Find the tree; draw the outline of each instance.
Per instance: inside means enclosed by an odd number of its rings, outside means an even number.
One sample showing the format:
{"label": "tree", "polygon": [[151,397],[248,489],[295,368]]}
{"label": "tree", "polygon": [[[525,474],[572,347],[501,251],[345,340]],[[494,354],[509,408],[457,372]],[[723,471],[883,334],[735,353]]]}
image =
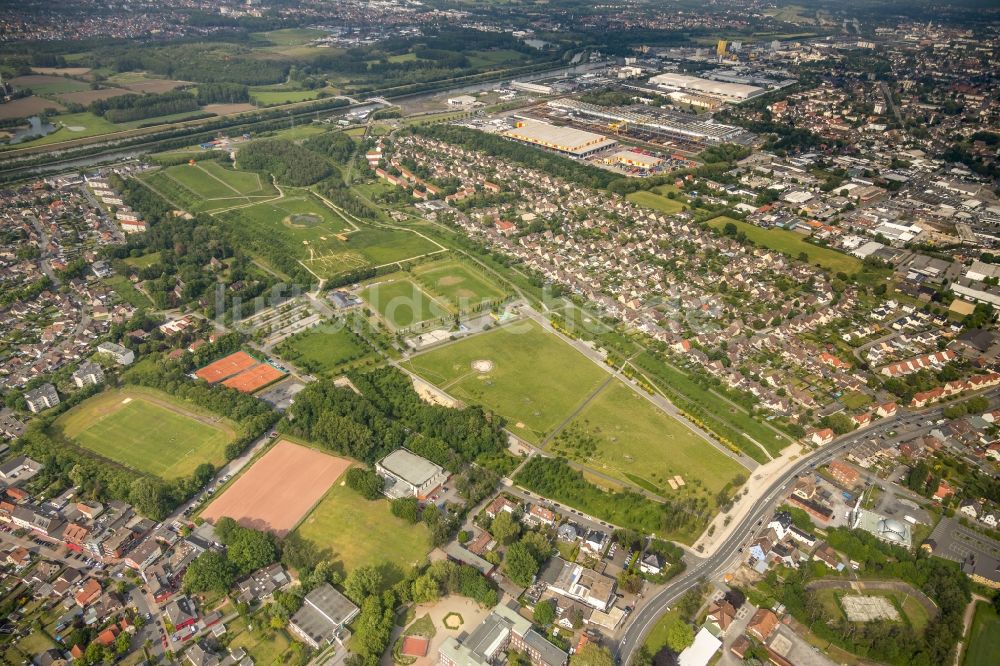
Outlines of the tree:
{"label": "tree", "polygon": [[208,550],[199,555],[188,567],[183,578],[183,588],[189,592],[201,592],[214,591],[224,593],[232,586],[234,579],[234,568],[223,553],[213,550]]}
{"label": "tree", "polygon": [[589,643],[572,656],[570,662],[572,666],[615,666],[615,661],[609,650],[594,643]]}
{"label": "tree", "polygon": [[416,524],[419,520],[419,507],[417,499],[412,497],[404,497],[396,499],[391,502],[391,512],[396,516],[406,521],[411,524]]}
{"label": "tree", "polygon": [[686,622],[678,618],[674,618],[668,626],[667,631],[667,637],[666,641],[668,646],[674,653],[679,653],[691,645],[694,641],[695,636],[692,627]]}
{"label": "tree", "polygon": [[383,481],[375,471],[360,467],[352,467],[347,471],[346,478],[346,483],[349,487],[358,492],[367,499],[372,500],[378,499],[382,495]]}
{"label": "tree", "polygon": [[527,546],[519,542],[510,546],[507,550],[503,565],[504,573],[517,585],[524,587],[530,585],[540,565],[534,558]]}
{"label": "tree", "polygon": [[415,603],[424,603],[437,600],[440,596],[441,592],[439,582],[429,573],[417,578],[413,583],[411,595],[412,599]]}
{"label": "tree", "polygon": [[128,652],[131,640],[131,635],[128,633],[123,631],[116,637],[114,650],[115,650],[116,655],[123,655]]}
{"label": "tree", "polygon": [[543,601],[536,604],[533,615],[533,619],[535,623],[543,627],[550,625],[555,619],[556,613],[553,604],[549,601]]}
{"label": "tree", "polygon": [[229,560],[236,568],[240,574],[247,574],[264,567],[276,561],[278,554],[276,542],[270,533],[239,527],[235,535],[226,545]]}
{"label": "tree", "polygon": [[512,514],[506,511],[501,511],[493,520],[490,527],[490,532],[500,543],[505,545],[510,543],[517,537],[520,532],[520,526],[514,519]]}
{"label": "tree", "polygon": [[356,603],[361,603],[366,597],[378,593],[382,585],[382,576],[380,571],[376,567],[368,565],[356,568],[348,575],[344,582],[344,589],[345,593],[350,599]]}

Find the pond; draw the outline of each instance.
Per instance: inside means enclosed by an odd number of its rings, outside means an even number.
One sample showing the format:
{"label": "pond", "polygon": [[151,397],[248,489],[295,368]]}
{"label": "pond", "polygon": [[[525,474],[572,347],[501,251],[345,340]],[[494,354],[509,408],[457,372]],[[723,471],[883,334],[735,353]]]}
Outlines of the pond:
{"label": "pond", "polygon": [[9,142],[11,144],[16,144],[21,142],[46,136],[56,130],[55,126],[47,122],[43,123],[39,117],[34,116],[28,119],[28,126],[16,130]]}

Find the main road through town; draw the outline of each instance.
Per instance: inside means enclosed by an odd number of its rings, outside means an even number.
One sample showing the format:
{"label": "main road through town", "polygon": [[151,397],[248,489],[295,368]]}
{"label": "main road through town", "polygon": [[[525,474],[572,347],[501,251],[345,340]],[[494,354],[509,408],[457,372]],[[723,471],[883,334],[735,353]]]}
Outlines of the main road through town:
{"label": "main road through town", "polygon": [[[759,527],[769,517],[789,486],[800,475],[826,463],[863,440],[887,435],[896,427],[900,430],[920,428],[920,421],[934,421],[942,417],[942,405],[920,411],[901,411],[894,417],[880,420],[875,427],[850,433],[806,455],[774,480],[759,499],[757,504],[731,531],[727,539],[709,556],[688,567],[680,576],[655,593],[649,600],[635,611],[621,641],[611,648],[617,663],[627,666],[660,616],[683,594],[703,579],[710,579],[727,571],[742,554],[743,550]],[[888,435],[894,439],[913,438],[915,432]],[[991,399],[1000,394],[1000,389],[994,389],[983,394]]]}

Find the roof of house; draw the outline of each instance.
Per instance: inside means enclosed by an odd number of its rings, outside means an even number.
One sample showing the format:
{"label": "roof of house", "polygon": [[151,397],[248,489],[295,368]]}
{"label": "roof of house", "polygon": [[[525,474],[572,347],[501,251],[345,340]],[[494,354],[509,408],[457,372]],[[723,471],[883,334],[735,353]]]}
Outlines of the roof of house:
{"label": "roof of house", "polygon": [[300,630],[311,637],[317,642],[331,639],[337,628],[350,621],[358,612],[359,608],[331,585],[327,582],[311,591],[305,598],[302,606],[290,620]]}

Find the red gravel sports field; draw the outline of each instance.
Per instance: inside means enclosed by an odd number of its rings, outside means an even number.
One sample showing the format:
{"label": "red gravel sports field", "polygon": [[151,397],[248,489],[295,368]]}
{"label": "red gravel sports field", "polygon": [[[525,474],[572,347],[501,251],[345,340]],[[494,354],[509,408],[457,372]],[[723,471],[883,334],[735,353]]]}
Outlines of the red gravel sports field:
{"label": "red gravel sports field", "polygon": [[201,515],[212,524],[221,517],[229,517],[246,527],[269,531],[280,537],[286,536],[324,495],[349,466],[352,462],[310,448],[282,440],[273,447],[208,506]]}

